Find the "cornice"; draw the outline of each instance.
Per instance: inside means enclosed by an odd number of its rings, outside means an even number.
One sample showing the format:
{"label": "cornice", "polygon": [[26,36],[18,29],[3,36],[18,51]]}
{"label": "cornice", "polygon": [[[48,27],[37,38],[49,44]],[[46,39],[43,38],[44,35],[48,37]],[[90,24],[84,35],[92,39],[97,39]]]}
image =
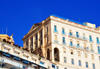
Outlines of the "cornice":
{"label": "cornice", "polygon": [[75,27],[89,31],[99,34],[100,34],[100,31],[96,30],[96,28],[93,28],[86,26],[73,22],[59,18],[57,17],[51,16],[50,19],[61,23]]}

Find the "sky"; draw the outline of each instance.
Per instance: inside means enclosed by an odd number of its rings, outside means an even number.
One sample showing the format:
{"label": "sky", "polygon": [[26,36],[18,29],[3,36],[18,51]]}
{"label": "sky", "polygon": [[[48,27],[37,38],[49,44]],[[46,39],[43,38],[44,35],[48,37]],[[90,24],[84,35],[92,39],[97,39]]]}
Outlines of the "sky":
{"label": "sky", "polygon": [[19,46],[23,46],[23,42],[22,39],[25,34],[27,34],[30,29],[34,23],[36,23],[40,22],[44,20],[48,17],[53,14],[56,15],[66,18],[71,19],[75,21],[78,21],[83,23],[84,22],[89,22],[95,24],[96,24],[97,27],[100,26],[99,19],[100,21],[100,0],[0,0],[0,34],[8,34],[10,36],[12,33],[14,38],[15,44],[18,44]]}

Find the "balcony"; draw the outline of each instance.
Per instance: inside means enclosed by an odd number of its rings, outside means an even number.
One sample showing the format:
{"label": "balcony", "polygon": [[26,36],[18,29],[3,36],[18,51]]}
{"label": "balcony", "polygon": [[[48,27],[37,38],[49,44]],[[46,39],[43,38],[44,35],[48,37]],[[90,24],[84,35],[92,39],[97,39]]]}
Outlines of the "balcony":
{"label": "balcony", "polygon": [[87,38],[77,35],[75,35],[71,33],[67,34],[72,37],[80,39],[87,40]]}
{"label": "balcony", "polygon": [[67,45],[67,43],[63,42],[62,43],[62,44]]}
{"label": "balcony", "polygon": [[89,50],[92,52],[94,52],[94,50],[92,49]]}
{"label": "balcony", "polygon": [[89,40],[87,38],[83,37],[84,40]]}
{"label": "balcony", "polygon": [[84,48],[86,47],[74,45],[73,44],[69,44],[69,46],[76,48],[87,50],[89,50],[88,47]]}
{"label": "balcony", "polygon": [[74,45],[70,43],[69,46],[73,46]]}
{"label": "balcony", "polygon": [[54,40],[54,43],[58,43],[58,41],[56,40]]}
{"label": "balcony", "polygon": [[90,42],[93,42],[93,40],[90,40]]}

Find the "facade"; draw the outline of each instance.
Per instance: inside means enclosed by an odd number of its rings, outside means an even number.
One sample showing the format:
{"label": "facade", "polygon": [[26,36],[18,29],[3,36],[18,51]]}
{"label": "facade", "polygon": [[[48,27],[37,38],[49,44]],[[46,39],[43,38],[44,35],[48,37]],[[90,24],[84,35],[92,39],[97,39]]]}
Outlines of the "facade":
{"label": "facade", "polygon": [[41,61],[45,61],[46,63],[50,62],[44,58],[41,57],[41,58],[37,55],[32,53],[31,54],[29,50],[26,50],[21,47],[17,44],[18,45],[14,44],[13,38],[11,35],[9,38],[9,36],[5,34],[1,34],[0,37],[0,69],[47,69],[47,65],[46,64],[44,65],[45,64]]}
{"label": "facade", "polygon": [[39,56],[44,58],[48,60],[50,62],[46,63],[44,60],[44,64],[47,64],[47,67],[49,69],[100,69],[100,40],[99,42],[100,36],[100,27],[95,28],[95,24],[93,24],[86,22],[82,24],[65,18],[60,17],[53,15],[52,15],[43,21],[39,23],[34,24],[31,28],[29,32],[24,36],[22,40],[23,40],[23,48],[28,50],[32,53],[39,55]]}

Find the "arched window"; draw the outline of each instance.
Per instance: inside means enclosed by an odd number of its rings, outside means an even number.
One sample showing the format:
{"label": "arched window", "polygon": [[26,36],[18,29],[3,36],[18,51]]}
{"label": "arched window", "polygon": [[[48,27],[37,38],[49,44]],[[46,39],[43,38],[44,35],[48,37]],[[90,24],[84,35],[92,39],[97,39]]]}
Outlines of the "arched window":
{"label": "arched window", "polygon": [[58,48],[54,48],[54,60],[56,61],[60,61],[59,58],[59,49]]}
{"label": "arched window", "polygon": [[73,54],[73,50],[71,48],[71,54]]}
{"label": "arched window", "polygon": [[47,59],[50,60],[50,51],[51,50],[47,49]]}

